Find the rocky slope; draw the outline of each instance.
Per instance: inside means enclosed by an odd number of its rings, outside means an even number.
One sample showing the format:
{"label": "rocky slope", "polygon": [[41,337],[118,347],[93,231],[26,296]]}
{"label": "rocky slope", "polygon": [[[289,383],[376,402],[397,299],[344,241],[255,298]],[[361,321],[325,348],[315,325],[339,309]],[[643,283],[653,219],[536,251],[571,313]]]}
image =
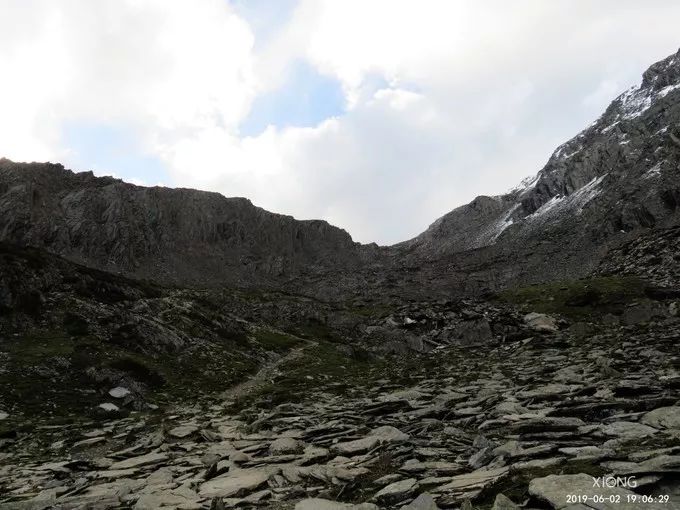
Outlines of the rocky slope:
{"label": "rocky slope", "polygon": [[602,261],[597,271],[600,275],[626,274],[642,276],[661,285],[669,285],[680,280],[680,226],[661,229],[652,229],[634,236],[614,248],[608,253],[608,257]]}
{"label": "rocky slope", "polygon": [[0,243],[0,387],[0,410],[20,420],[40,415],[62,419],[66,416],[97,413],[97,407],[112,386],[125,385],[130,391],[126,404],[131,409],[140,410],[186,397],[195,398],[203,392],[224,391],[291,349],[304,345],[313,337],[330,339],[350,359],[358,350],[358,332],[353,331],[365,317],[354,307],[341,304],[329,305],[304,297],[264,291],[223,289],[199,290],[165,287],[146,281],[139,281],[82,266],[35,248],[24,248]]}
{"label": "rocky slope", "polygon": [[629,90],[614,100],[601,117],[576,136],[556,149],[543,169],[506,195],[490,197],[482,196],[440,218],[424,233],[403,245],[431,255],[441,252],[460,252],[496,243],[516,241],[528,236],[543,235],[552,231],[563,230],[574,236],[596,229],[602,238],[610,234],[646,227],[676,223],[680,196],[678,160],[680,155],[680,51],[648,68],[640,85]]}

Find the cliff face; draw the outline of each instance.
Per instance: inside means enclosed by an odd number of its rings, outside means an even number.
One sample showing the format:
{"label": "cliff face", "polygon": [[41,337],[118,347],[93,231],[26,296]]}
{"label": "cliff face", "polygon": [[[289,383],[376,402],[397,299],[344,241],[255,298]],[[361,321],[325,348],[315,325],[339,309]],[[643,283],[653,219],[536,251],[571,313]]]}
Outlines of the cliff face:
{"label": "cliff face", "polygon": [[243,198],[226,198],[218,194],[185,189],[147,188],[131,185],[112,178],[98,178],[89,173],[77,174],[53,164],[18,164],[5,159],[0,162],[0,240],[39,247],[93,267],[168,282],[206,284],[263,282],[321,268],[350,268],[360,263],[372,249],[353,242],[348,233],[323,221],[298,221],[291,217],[267,212]]}

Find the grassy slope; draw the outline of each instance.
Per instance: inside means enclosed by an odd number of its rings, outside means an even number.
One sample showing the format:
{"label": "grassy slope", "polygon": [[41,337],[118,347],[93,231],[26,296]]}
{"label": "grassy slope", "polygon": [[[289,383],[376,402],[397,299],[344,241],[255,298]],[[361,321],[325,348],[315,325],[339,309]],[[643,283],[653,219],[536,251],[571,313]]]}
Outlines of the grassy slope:
{"label": "grassy slope", "polygon": [[505,290],[499,294],[499,300],[505,303],[519,306],[528,310],[551,314],[558,314],[577,320],[594,319],[608,313],[619,315],[627,305],[633,302],[646,301],[645,290],[646,286],[645,282],[635,277],[613,276],[568,281],[554,282]]}

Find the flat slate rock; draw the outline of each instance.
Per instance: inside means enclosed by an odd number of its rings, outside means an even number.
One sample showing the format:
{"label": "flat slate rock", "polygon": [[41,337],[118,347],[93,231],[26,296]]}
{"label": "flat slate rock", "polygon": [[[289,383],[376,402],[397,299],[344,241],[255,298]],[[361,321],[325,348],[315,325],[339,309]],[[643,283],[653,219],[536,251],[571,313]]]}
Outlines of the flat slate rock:
{"label": "flat slate rock", "polygon": [[617,436],[625,439],[644,438],[655,434],[659,431],[657,429],[640,423],[623,421],[619,422],[615,422],[602,427],[602,432],[610,436]]}
{"label": "flat slate rock", "polygon": [[208,481],[202,484],[199,492],[201,497],[227,497],[244,495],[254,491],[266,484],[272,474],[277,471],[266,468],[254,468],[250,469],[238,470]]}
{"label": "flat slate rock", "polygon": [[645,424],[656,428],[665,429],[680,429],[680,406],[671,406],[667,407],[661,407],[647,413],[642,417],[640,421]]}
{"label": "flat slate rock", "polygon": [[169,431],[168,434],[173,437],[181,439],[190,436],[198,430],[198,427],[194,425],[183,425],[174,428]]}
{"label": "flat slate rock", "polygon": [[347,442],[336,444],[332,446],[332,450],[342,455],[352,456],[364,453],[376,447],[380,444],[380,438],[374,436],[372,437],[367,437]]}
{"label": "flat slate rock", "polygon": [[509,467],[500,467],[492,469],[481,469],[468,473],[454,476],[448,484],[439,487],[438,491],[457,490],[464,490],[482,488],[507,475],[509,471]]}
{"label": "flat slate rock", "polygon": [[353,504],[342,503],[318,498],[309,498],[296,503],[295,510],[380,510],[379,507],[374,504],[369,503]]}
{"label": "flat slate rock", "polygon": [[412,493],[417,485],[417,480],[413,478],[398,481],[390,484],[379,491],[375,494],[374,499],[379,502],[388,503],[401,500],[407,497],[411,493]]}
{"label": "flat slate rock", "polygon": [[168,455],[164,453],[150,453],[145,455],[134,457],[117,462],[116,462],[109,467],[109,470],[113,471],[129,469],[147,465],[156,464],[165,461],[168,457]]}

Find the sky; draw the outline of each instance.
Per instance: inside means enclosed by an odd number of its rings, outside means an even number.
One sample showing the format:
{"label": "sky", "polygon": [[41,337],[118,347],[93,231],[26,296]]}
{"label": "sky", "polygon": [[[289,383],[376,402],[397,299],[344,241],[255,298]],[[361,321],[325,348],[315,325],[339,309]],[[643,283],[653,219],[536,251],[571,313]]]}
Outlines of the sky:
{"label": "sky", "polygon": [[416,0],[0,0],[0,156],[17,161],[57,161],[76,171],[92,171],[142,185],[196,188],[249,198],[255,205],[300,219],[321,218],[348,231],[356,241],[392,244],[416,236],[438,217],[480,195],[501,194],[541,169],[555,148],[595,120],[614,97],[639,82],[644,69],[680,48],[680,3],[663,0]]}

